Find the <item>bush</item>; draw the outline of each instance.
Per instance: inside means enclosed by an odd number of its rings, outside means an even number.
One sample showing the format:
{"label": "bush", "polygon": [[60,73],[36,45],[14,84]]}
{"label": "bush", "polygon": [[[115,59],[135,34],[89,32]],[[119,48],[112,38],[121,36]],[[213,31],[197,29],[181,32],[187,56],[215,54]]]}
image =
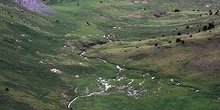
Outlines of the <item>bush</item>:
{"label": "bush", "polygon": [[60,20],[57,20],[54,22],[59,23],[60,23]]}
{"label": "bush", "polygon": [[172,12],[182,12],[178,9],[176,9]]}
{"label": "bush", "polygon": [[215,28],[214,23],[209,23],[208,26],[208,30],[213,29],[211,28]]}
{"label": "bush", "polygon": [[86,25],[92,25],[88,22],[85,22]]}
{"label": "bush", "polygon": [[215,14],[216,15],[218,15],[219,11],[218,9]]}
{"label": "bush", "polygon": [[179,36],[181,36],[181,33],[179,32],[176,34]]}
{"label": "bush", "polygon": [[212,15],[213,14],[211,9],[210,11],[209,9],[209,15]]}
{"label": "bush", "polygon": [[183,40],[181,40],[181,44],[184,44],[186,42]]}
{"label": "bush", "polygon": [[178,38],[177,37],[176,42],[181,42],[181,40],[182,39]]}
{"label": "bush", "polygon": [[203,31],[209,30],[207,29],[209,28],[205,25],[202,30]]}
{"label": "bush", "polygon": [[5,91],[9,91],[9,88],[5,88]]}

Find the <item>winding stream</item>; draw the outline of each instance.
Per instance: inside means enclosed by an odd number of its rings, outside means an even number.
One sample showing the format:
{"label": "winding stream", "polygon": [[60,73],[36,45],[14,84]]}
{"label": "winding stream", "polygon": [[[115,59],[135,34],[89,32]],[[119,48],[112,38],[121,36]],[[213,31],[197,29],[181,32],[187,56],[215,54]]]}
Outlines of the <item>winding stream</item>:
{"label": "winding stream", "polygon": [[[115,78],[111,80],[114,81],[120,81],[126,78],[122,77],[120,77],[120,73],[123,71],[127,70],[128,71],[135,71],[145,73],[142,77],[143,81],[137,84],[143,88],[142,85],[145,82],[146,78],[145,80],[146,75],[150,77],[153,81],[156,77],[157,76],[152,76],[148,73],[145,72],[145,71],[133,68],[127,68],[124,66],[122,67],[118,64],[113,62],[107,61],[107,60],[100,57],[92,57],[86,56],[86,52],[84,50],[83,52],[79,54],[79,56],[87,60],[90,59],[100,60],[108,64],[115,65],[115,66],[118,71]],[[109,81],[105,80],[100,77],[96,80],[102,85],[99,85],[99,89],[101,87],[105,88],[97,92],[93,92],[87,95],[79,96],[75,97],[74,99],[69,102],[67,107],[70,108],[71,108],[71,106],[77,99],[81,98],[88,97],[96,95],[109,95],[112,93],[106,92],[111,88],[116,86],[112,86]],[[135,99],[139,98],[142,94],[147,93],[147,90],[143,89],[143,90],[139,90],[135,89],[131,86],[130,86],[134,81],[134,79],[130,79],[130,82],[129,82],[125,85],[117,87],[118,90],[116,92],[118,91],[127,92],[127,95],[130,96],[134,97]],[[212,95],[213,96],[218,97],[217,100],[220,100],[220,97],[216,94],[203,93],[196,87],[191,86],[187,85],[184,85],[177,81],[172,78],[170,78],[170,80],[173,84],[174,85],[181,87],[188,88],[196,93]],[[78,87],[75,90],[76,93],[78,93],[77,91]]]}

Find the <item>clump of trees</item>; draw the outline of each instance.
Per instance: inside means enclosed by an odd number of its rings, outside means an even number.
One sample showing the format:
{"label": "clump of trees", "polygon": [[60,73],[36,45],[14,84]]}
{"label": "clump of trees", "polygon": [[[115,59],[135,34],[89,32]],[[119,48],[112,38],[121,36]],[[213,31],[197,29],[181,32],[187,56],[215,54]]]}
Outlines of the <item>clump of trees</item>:
{"label": "clump of trees", "polygon": [[180,39],[181,38],[176,38],[176,42],[178,43],[179,41],[181,44],[185,44],[185,41]]}
{"label": "clump of trees", "polygon": [[209,26],[205,25],[202,30],[203,31],[205,31],[210,30],[214,28],[215,28],[214,22],[210,23],[207,25]]}

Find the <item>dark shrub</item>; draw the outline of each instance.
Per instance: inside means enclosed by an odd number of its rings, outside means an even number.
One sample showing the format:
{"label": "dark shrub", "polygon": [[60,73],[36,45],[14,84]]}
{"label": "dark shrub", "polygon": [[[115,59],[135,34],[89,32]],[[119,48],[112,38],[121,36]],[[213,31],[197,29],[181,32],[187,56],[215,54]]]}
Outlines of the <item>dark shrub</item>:
{"label": "dark shrub", "polygon": [[209,30],[207,29],[209,28],[205,25],[202,30],[203,31]]}
{"label": "dark shrub", "polygon": [[209,9],[209,15],[212,15],[213,14],[211,9],[210,11]]}
{"label": "dark shrub", "polygon": [[177,35],[180,36],[181,36],[181,32],[178,32]]}
{"label": "dark shrub", "polygon": [[84,23],[87,25],[92,25],[88,22]]}
{"label": "dark shrub", "polygon": [[9,91],[9,88],[5,88],[5,91]]}
{"label": "dark shrub", "polygon": [[180,38],[176,38],[176,42],[181,42],[181,39]]}
{"label": "dark shrub", "polygon": [[172,12],[182,12],[178,9],[176,9]]}
{"label": "dark shrub", "polygon": [[184,44],[186,42],[183,40],[181,40],[181,44]]}
{"label": "dark shrub", "polygon": [[217,10],[215,14],[216,15],[218,15],[219,14],[219,10]]}
{"label": "dark shrub", "polygon": [[215,23],[209,23],[208,26],[208,30],[209,30],[215,27],[214,24]]}
{"label": "dark shrub", "polygon": [[60,20],[57,20],[54,22],[59,23],[60,23]]}

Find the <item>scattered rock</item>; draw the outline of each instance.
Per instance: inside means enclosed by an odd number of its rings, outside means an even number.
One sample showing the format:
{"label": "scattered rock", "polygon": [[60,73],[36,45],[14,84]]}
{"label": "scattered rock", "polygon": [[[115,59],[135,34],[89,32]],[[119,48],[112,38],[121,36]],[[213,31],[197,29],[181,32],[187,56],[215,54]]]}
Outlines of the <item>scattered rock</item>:
{"label": "scattered rock", "polygon": [[50,69],[51,72],[55,74],[61,74],[63,72],[55,68],[52,69]]}
{"label": "scattered rock", "polygon": [[153,15],[158,18],[162,17],[166,15],[166,12],[164,11],[157,11],[153,12]]}

